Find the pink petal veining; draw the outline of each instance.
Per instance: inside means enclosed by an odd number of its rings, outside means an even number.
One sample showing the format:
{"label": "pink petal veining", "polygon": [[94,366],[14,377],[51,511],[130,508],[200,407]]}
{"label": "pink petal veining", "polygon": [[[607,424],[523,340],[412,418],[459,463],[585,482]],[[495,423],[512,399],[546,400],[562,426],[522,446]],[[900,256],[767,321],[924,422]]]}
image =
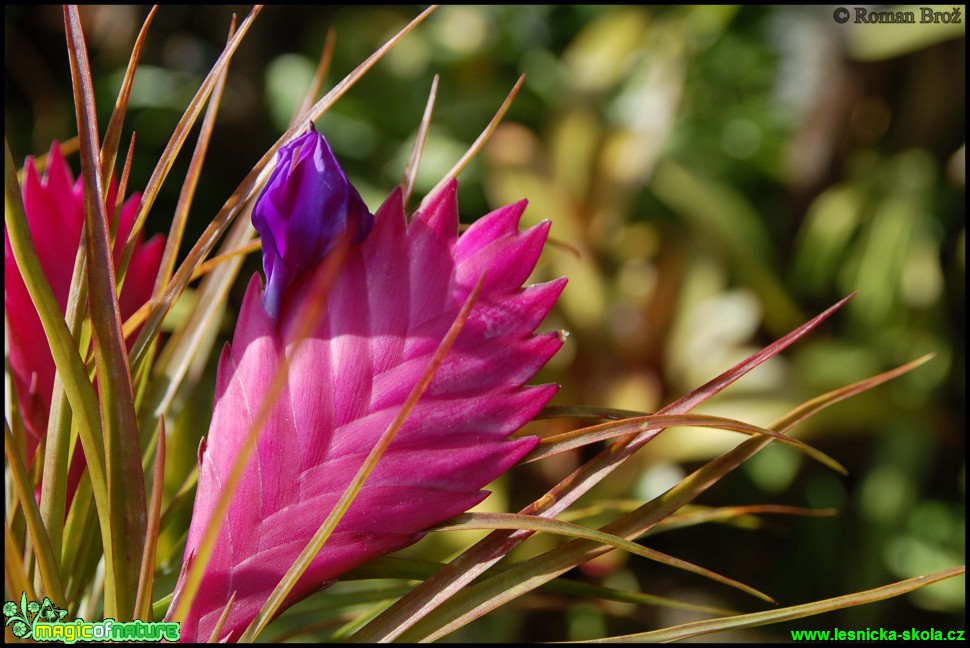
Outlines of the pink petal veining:
{"label": "pink petal veining", "polygon": [[[24,167],[22,189],[27,220],[40,262],[61,312],[66,310],[74,264],[84,220],[83,186],[80,177],[75,183],[70,168],[61,153],[59,144],[55,142],[51,147],[45,176],[41,180],[33,160],[28,158]],[[55,365],[40,320],[13,255],[5,227],[4,276],[4,295],[10,363],[20,408],[25,422],[27,459],[32,462],[40,440],[46,435],[55,375]],[[139,236],[119,300],[121,317],[127,319],[150,298],[164,246],[164,237],[156,236],[144,244]],[[114,257],[117,263],[137,212],[139,197],[137,193],[129,197],[120,210]],[[79,450],[71,467],[69,495],[80,474],[82,454]],[[113,211],[117,195],[117,182],[111,181],[107,203]]]}
{"label": "pink petal veining", "polygon": [[[335,531],[290,596],[290,603],[364,562],[417,541],[427,528],[469,509],[488,495],[481,489],[535,447],[536,437],[508,439],[556,393],[555,385],[525,386],[563,344],[560,334],[534,334],[565,285],[565,279],[523,288],[546,239],[548,223],[520,232],[517,225],[526,202],[505,207],[481,218],[459,238],[456,182],[451,182],[407,224],[398,189],[377,212],[370,235],[351,249],[328,295],[325,317],[299,349],[293,338],[312,274],[307,272],[287,289],[275,318],[264,308],[262,283],[255,277],[248,287],[233,340],[221,356],[214,414],[200,467],[198,493],[185,553],[187,566],[211,520],[212,511],[238,449],[285,352],[291,363],[284,395],[276,402],[231,505],[214,554],[182,630],[182,641],[206,640],[232,594],[236,596],[220,639],[237,639],[332,508],[413,387],[483,271],[486,278],[481,295],[437,375]],[[185,565],[170,608],[174,609],[187,574]]]}

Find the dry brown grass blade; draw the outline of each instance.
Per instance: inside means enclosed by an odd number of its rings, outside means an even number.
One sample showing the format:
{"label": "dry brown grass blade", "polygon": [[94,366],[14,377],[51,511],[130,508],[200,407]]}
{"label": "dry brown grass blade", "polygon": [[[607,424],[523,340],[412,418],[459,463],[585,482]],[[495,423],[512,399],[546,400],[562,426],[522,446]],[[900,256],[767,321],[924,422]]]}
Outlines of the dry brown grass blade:
{"label": "dry brown grass blade", "polygon": [[261,250],[261,239],[256,239],[214,257],[199,265],[191,277],[193,281],[207,274],[220,265],[230,260],[246,256],[250,254]]}
{"label": "dry brown grass blade", "polygon": [[117,230],[120,217],[120,212],[124,202],[133,158],[136,135],[132,133],[124,165],[116,199],[115,205],[111,206],[113,211],[109,224],[109,234],[112,251],[114,250],[117,234]]}
{"label": "dry brown grass blade", "polygon": [[[150,10],[136,39],[116,102],[109,121],[101,151],[101,174],[103,178],[111,178],[120,141],[122,126],[129,102],[135,74],[143,49],[149,27],[158,9],[157,5]],[[125,194],[121,191],[119,197]]]}
{"label": "dry brown grass blade", "polygon": [[436,74],[433,79],[425,109],[409,158],[401,184],[403,195],[403,202],[406,212],[409,201],[412,194],[424,148],[427,139],[436,98],[439,81],[439,75]]}
{"label": "dry brown grass blade", "polygon": [[490,122],[469,149],[452,168],[435,186],[425,197],[422,202],[422,206],[426,205],[438,191],[459,174],[486,144],[508,110],[524,83],[525,75],[521,75]]}
{"label": "dry brown grass blade", "polygon": [[801,441],[769,429],[722,417],[690,414],[672,415],[668,414],[647,416],[606,423],[563,433],[542,439],[540,443],[522,462],[529,463],[590,444],[634,433],[640,433],[684,426],[701,427],[727,430],[753,436],[764,436],[773,438],[777,442],[791,446],[813,459],[842,474],[847,474],[846,469],[836,460]]}
{"label": "dry brown grass blade", "polygon": [[[217,77],[206,111],[185,179],[182,185],[163,253],[152,294],[154,297],[160,294],[170,280],[181,244],[185,227],[198,184],[219,109],[229,67],[228,62]],[[236,17],[234,13],[230,22],[227,46],[231,43],[236,29]]]}
{"label": "dry brown grass blade", "polygon": [[301,105],[294,115],[290,123],[291,127],[297,124],[302,117],[307,113],[319,94],[332,63],[336,37],[336,31],[331,25],[328,29],[321,55],[313,78]]}
{"label": "dry brown grass blade", "polygon": [[141,232],[148,214],[168,173],[209,95],[212,91],[218,78],[235,52],[262,7],[256,4],[242,23],[238,30],[211,69],[177,125],[156,166],[143,192],[136,217],[124,247],[118,269],[119,278],[123,278],[130,262],[138,236]]}
{"label": "dry brown grass blade", "polygon": [[307,115],[283,135],[264,157],[266,159],[299,132],[304,131],[338,99],[344,94],[392,48],[405,36],[420,24],[436,9],[438,5],[432,5],[427,8],[381,46],[336,85],[308,111]]}

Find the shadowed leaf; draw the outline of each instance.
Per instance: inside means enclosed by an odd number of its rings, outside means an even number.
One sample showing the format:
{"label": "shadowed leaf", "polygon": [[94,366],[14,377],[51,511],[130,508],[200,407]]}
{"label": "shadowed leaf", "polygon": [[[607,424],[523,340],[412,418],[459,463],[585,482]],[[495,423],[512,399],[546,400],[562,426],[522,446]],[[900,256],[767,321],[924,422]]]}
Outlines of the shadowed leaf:
{"label": "shadowed leaf", "polygon": [[727,630],[732,630],[755,627],[797,619],[884,600],[917,590],[928,585],[965,574],[965,566],[960,566],[873,589],[811,603],[755,613],[701,621],[638,634],[610,637],[592,641],[587,643],[621,643],[666,642],[681,640]]}
{"label": "shadowed leaf", "polygon": [[570,537],[590,540],[629,552],[663,564],[697,574],[745,592],[760,599],[774,603],[774,599],[750,587],[683,560],[658,552],[619,537],[570,523],[517,514],[487,513],[472,513],[461,514],[435,530],[462,530],[527,529],[531,531],[553,533]]}

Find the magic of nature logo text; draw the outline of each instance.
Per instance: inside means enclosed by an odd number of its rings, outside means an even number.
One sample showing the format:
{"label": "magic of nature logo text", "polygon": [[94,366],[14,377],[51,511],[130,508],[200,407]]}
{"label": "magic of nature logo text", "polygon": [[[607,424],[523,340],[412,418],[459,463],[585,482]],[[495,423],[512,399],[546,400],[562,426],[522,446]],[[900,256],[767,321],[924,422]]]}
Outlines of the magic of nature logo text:
{"label": "magic of nature logo text", "polygon": [[157,642],[162,640],[174,642],[180,638],[180,622],[146,622],[142,621],[120,622],[110,619],[97,622],[87,622],[80,618],[70,621],[64,621],[68,610],[54,606],[50,599],[45,597],[42,603],[28,600],[24,592],[19,603],[7,600],[3,606],[6,627],[10,627],[12,634],[19,639],[31,639],[37,642],[57,642],[72,644],[78,642],[113,641]]}

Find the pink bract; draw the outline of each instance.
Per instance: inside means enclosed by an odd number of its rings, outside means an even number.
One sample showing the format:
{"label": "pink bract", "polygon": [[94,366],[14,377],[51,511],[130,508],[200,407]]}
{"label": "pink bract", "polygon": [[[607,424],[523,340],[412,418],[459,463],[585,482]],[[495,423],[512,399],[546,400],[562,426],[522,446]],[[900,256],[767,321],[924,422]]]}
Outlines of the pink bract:
{"label": "pink bract", "polygon": [[[42,267],[62,313],[66,310],[74,264],[84,221],[84,201],[82,179],[75,181],[58,143],[54,142],[51,147],[46,171],[42,180],[32,159],[28,158],[24,166],[22,188],[25,211],[32,238]],[[19,405],[25,423],[26,459],[32,462],[40,440],[46,435],[55,375],[55,364],[40,320],[13,255],[5,228],[4,291],[9,357]],[[140,233],[119,300],[122,319],[130,317],[150,298],[164,247],[164,237],[156,236],[144,244]],[[136,215],[140,196],[136,192],[125,202],[120,210],[116,240],[113,250],[116,265]],[[107,201],[109,215],[113,213],[117,195],[117,183],[112,181]],[[84,464],[79,460],[72,463],[69,496]],[[82,457],[79,449],[75,456]]]}
{"label": "pink bract", "polygon": [[534,334],[565,286],[565,278],[523,288],[548,237],[548,221],[521,232],[517,226],[527,203],[522,201],[487,214],[458,237],[457,183],[452,181],[407,223],[399,189],[394,192],[377,213],[372,230],[363,241],[352,246],[328,295],[323,320],[295,352],[294,332],[318,265],[297,279],[283,294],[276,319],[263,307],[263,288],[257,276],[250,282],[231,346],[224,348],[220,361],[214,412],[199,471],[199,484],[183,567],[170,610],[177,606],[188,568],[212,519],[213,509],[253,419],[285,353],[291,361],[286,388],[274,406],[231,503],[213,555],[182,629],[181,641],[207,641],[231,597],[236,597],[218,639],[237,640],[333,507],[414,386],[481,275],[486,270],[483,288],[468,320],[429,387],[334,532],[289,597],[288,605],[364,562],[418,541],[428,528],[476,505],[489,494],[481,489],[530,452],[538,438],[509,438],[544,406],[558,389],[555,385],[525,386],[563,344],[560,333]]}

